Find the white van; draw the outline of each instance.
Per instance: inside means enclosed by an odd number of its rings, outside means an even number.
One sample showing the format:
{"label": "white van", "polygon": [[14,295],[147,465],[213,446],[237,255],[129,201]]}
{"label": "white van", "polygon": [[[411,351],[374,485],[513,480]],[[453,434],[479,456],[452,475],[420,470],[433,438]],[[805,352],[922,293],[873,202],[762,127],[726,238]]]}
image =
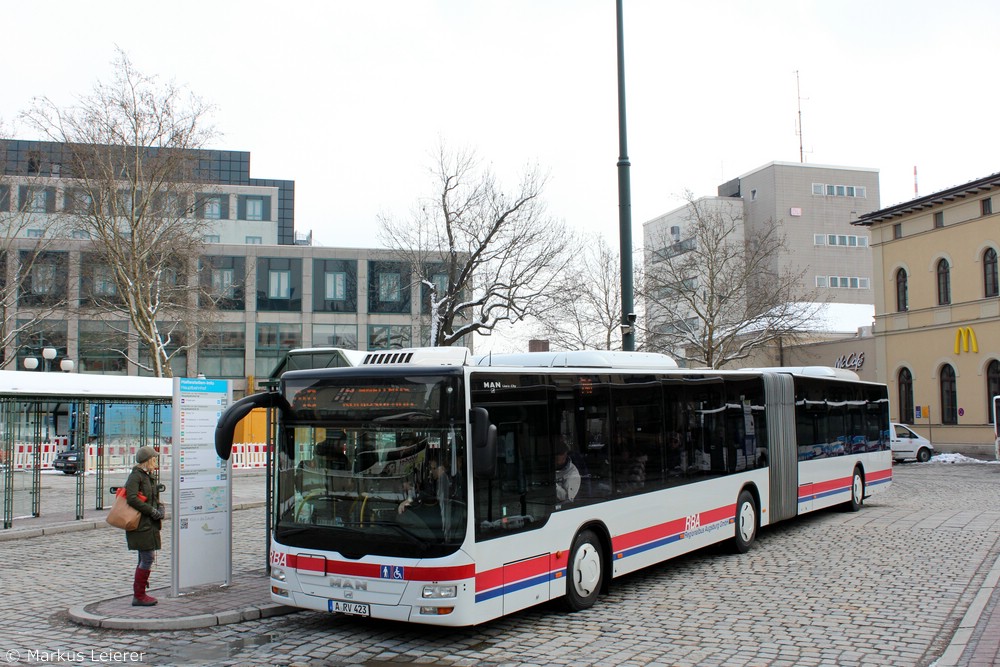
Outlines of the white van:
{"label": "white van", "polygon": [[890,428],[892,455],[894,460],[899,461],[909,459],[915,459],[919,462],[927,462],[933,454],[934,449],[930,441],[916,433],[906,426],[898,423],[891,423]]}

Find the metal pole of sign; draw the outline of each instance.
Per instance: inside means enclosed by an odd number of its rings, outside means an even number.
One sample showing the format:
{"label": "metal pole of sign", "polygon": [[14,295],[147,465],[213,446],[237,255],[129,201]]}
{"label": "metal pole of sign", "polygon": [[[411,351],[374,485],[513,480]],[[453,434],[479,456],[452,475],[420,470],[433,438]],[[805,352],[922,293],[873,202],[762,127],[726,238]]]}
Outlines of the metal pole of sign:
{"label": "metal pole of sign", "polygon": [[36,517],[40,516],[40,461],[39,457],[42,438],[42,432],[43,420],[47,419],[48,413],[43,407],[43,403],[35,401],[33,405],[35,410],[34,421],[32,432],[32,489],[31,493],[32,497],[32,516]]}
{"label": "metal pole of sign", "polygon": [[19,414],[15,404],[10,401],[3,401],[0,405],[2,409],[4,431],[3,432],[2,468],[3,476],[3,529],[8,529],[12,527],[13,511],[13,461],[14,439],[17,429],[15,423]]}
{"label": "metal pole of sign", "polygon": [[932,429],[931,416],[931,410],[929,404],[926,410],[927,414],[928,426],[928,440],[933,443]]}

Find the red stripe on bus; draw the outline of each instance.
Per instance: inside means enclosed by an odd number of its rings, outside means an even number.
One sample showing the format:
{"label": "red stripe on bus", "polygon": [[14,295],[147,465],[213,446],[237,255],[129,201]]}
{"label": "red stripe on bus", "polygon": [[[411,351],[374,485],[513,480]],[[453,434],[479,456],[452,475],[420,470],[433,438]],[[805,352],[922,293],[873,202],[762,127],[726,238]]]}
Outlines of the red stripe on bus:
{"label": "red stripe on bus", "polygon": [[[846,489],[850,488],[852,481],[852,477],[846,477],[831,480],[815,482],[811,484],[800,486],[799,496],[810,495],[820,494],[829,491],[840,489]],[[804,494],[801,492],[804,488],[808,492]]]}
{"label": "red stripe on bus", "polygon": [[685,517],[617,536],[612,539],[614,552],[621,551],[665,537],[683,532],[687,524]]}
{"label": "red stripe on bus", "polygon": [[476,574],[476,591],[480,592],[549,573],[554,568],[558,569],[559,555],[552,559],[549,554],[545,554]]}
{"label": "red stripe on bus", "polygon": [[[322,574],[333,574],[355,576],[376,579],[380,578],[381,567],[386,564],[357,563],[332,560],[314,556],[287,554],[287,567]],[[472,578],[475,574],[475,566],[471,564],[453,566],[431,567],[403,566],[404,580],[423,581],[448,581]]]}
{"label": "red stripe on bus", "polygon": [[875,471],[870,472],[867,476],[867,480],[870,482],[879,481],[892,478],[892,469],[890,468],[885,470]]}

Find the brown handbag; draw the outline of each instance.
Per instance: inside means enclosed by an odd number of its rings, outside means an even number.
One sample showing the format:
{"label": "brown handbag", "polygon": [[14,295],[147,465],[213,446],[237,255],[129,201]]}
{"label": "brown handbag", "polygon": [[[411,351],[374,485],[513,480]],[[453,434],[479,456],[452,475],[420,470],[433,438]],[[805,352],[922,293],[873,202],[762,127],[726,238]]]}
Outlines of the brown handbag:
{"label": "brown handbag", "polygon": [[[141,516],[140,512],[128,504],[126,497],[126,491],[124,487],[119,487],[116,492],[116,498],[106,518],[106,522],[112,526],[129,531],[135,530],[138,526]],[[146,497],[141,494],[137,494],[140,500],[146,502]]]}

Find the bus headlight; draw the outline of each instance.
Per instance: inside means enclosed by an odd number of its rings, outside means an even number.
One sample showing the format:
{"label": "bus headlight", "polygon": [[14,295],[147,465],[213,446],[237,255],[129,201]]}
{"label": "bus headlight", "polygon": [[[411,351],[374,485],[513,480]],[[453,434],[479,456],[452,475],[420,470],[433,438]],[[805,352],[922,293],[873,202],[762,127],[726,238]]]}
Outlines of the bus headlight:
{"label": "bus headlight", "polygon": [[285,574],[283,569],[277,568],[272,568],[270,577],[273,579],[284,582],[286,579]]}
{"label": "bus headlight", "polygon": [[427,585],[423,587],[422,598],[427,599],[447,599],[457,597],[457,585]]}

